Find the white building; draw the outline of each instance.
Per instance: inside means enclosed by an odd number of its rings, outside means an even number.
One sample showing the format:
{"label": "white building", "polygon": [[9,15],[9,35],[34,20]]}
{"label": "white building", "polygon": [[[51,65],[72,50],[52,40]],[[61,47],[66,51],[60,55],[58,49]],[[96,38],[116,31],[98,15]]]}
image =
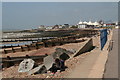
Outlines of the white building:
{"label": "white building", "polygon": [[87,22],[85,20],[84,22],[80,21],[77,25],[78,25],[78,28],[86,28],[87,26]]}
{"label": "white building", "polygon": [[41,25],[37,28],[40,29],[45,29],[45,26],[43,25]]}
{"label": "white building", "polygon": [[115,25],[118,25],[118,22],[115,22]]}
{"label": "white building", "polygon": [[103,26],[107,26],[104,22]]}
{"label": "white building", "polygon": [[53,26],[47,26],[46,29],[49,30],[53,28]]}
{"label": "white building", "polygon": [[60,30],[62,28],[64,27],[61,25],[59,25]]}
{"label": "white building", "polygon": [[83,21],[85,22],[80,21],[77,25],[78,25],[78,28],[90,28],[99,27],[100,25],[97,21],[95,22],[88,21],[90,22]]}

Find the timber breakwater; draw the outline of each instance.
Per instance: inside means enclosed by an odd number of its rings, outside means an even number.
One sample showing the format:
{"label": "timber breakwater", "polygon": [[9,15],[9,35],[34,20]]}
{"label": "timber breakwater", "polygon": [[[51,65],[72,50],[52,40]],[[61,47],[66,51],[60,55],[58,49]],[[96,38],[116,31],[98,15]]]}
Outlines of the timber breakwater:
{"label": "timber breakwater", "polygon": [[93,43],[91,39],[89,38],[96,35],[99,35],[99,31],[95,30],[87,30],[87,31],[83,33],[85,34],[78,34],[78,33],[71,36],[61,37],[57,38],[47,39],[29,44],[30,45],[12,46],[8,48],[4,48],[1,50],[2,54],[2,55],[1,59],[3,60],[2,63],[3,68],[5,67],[9,67],[20,63],[21,61],[25,59],[30,58],[36,61],[41,63],[43,62],[43,58],[48,55],[54,53],[56,48],[60,48],[59,47],[73,52],[75,54],[71,55],[74,56],[79,55],[93,48],[92,45],[93,47],[92,43]]}
{"label": "timber breakwater", "polygon": [[[62,32],[65,32],[65,31],[61,31],[59,32],[58,30],[59,35],[61,33],[61,38],[60,36],[59,38],[60,35],[56,36],[50,37],[49,36],[47,37],[43,36],[45,37],[40,38],[36,37],[38,38],[22,38],[18,39],[14,38],[15,39],[11,38],[13,39],[6,39],[6,38],[1,41],[2,43],[0,47],[2,48],[0,51],[2,52],[0,53],[5,53],[5,54],[14,52],[18,52],[22,51],[20,52],[27,51],[36,49],[40,49],[42,47],[46,47],[60,45],[68,43],[76,42],[80,42],[75,40],[76,39],[86,37],[88,37],[98,34],[98,30],[73,30],[73,33],[71,29],[70,32],[67,30],[66,31],[66,33],[64,35],[66,34],[68,36],[63,36],[63,33]],[[51,36],[51,34],[55,33],[56,31],[51,32],[50,30],[49,34],[50,33],[50,36]],[[46,33],[47,35],[48,33],[48,32]]]}

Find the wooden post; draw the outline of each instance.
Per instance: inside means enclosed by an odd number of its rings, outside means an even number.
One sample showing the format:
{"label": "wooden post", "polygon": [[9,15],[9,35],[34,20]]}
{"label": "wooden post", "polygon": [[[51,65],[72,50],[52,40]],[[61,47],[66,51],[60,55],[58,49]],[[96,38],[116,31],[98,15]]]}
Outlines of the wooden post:
{"label": "wooden post", "polygon": [[36,49],[39,49],[38,43],[35,44]]}
{"label": "wooden post", "polygon": [[13,47],[12,48],[12,52],[15,53],[15,51]]}
{"label": "wooden post", "polygon": [[4,48],[6,48],[6,45],[4,45]]}
{"label": "wooden post", "polygon": [[[7,67],[13,66],[14,64],[14,62],[7,62],[6,65],[7,63]],[[9,56],[6,57],[8,58],[6,59],[11,60],[11,57]]]}
{"label": "wooden post", "polygon": [[4,48],[4,53],[7,54],[7,52]]}
{"label": "wooden post", "polygon": [[20,46],[18,43],[18,48]]}
{"label": "wooden post", "polygon": [[47,43],[45,42],[44,41],[44,46],[47,47],[48,47]]}
{"label": "wooden post", "polygon": [[6,57],[8,58],[6,59],[11,60],[11,57],[9,56]]}
{"label": "wooden post", "polygon": [[63,45],[62,41],[61,43],[60,41],[60,45]]}
{"label": "wooden post", "polygon": [[21,45],[21,50],[23,53],[24,50],[22,46]]}
{"label": "wooden post", "polygon": [[28,55],[26,55],[26,58],[30,58],[30,56]]}
{"label": "wooden post", "polygon": [[47,52],[46,54],[45,52],[45,56],[48,56]]}
{"label": "wooden post", "polygon": [[28,52],[30,50],[30,46],[28,45],[27,44]]}
{"label": "wooden post", "polygon": [[52,46],[55,46],[55,42],[52,42]]}

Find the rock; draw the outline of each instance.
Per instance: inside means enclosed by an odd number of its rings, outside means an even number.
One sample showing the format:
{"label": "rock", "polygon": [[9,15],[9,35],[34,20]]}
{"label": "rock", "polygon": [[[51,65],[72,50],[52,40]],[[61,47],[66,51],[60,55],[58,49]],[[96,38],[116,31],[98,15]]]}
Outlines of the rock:
{"label": "rock", "polygon": [[44,62],[43,62],[47,70],[49,70],[52,66],[54,62],[54,60],[53,56],[50,55],[44,58]]}
{"label": "rock", "polygon": [[[56,48],[56,51],[52,54],[51,54],[55,60],[55,58],[58,58],[66,60],[71,57],[69,56],[72,52],[69,51],[65,49],[61,48]],[[67,57],[64,57],[65,56]]]}
{"label": "rock", "polygon": [[35,62],[31,59],[24,59],[19,65],[18,72],[26,72],[30,71],[33,67]]}
{"label": "rock", "polygon": [[72,52],[73,53],[77,52],[76,51],[75,49],[69,49],[68,51]]}
{"label": "rock", "polygon": [[28,72],[28,75],[31,75],[37,72],[40,72],[40,70],[43,66],[45,64],[43,64],[39,65],[38,67],[36,67]]}

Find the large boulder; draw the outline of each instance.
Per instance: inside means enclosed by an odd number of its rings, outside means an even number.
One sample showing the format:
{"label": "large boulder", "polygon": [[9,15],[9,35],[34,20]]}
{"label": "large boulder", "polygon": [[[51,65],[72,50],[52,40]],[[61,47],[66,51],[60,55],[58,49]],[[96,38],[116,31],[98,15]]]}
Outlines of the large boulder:
{"label": "large boulder", "polygon": [[30,71],[33,67],[35,62],[31,59],[24,59],[19,65],[18,72],[26,72]]}
{"label": "large boulder", "polygon": [[72,52],[62,48],[56,48],[56,51],[52,54],[51,54],[55,60],[55,58],[58,58],[63,59],[63,57],[65,61],[66,60],[71,57],[69,56],[74,53]]}
{"label": "large boulder", "polygon": [[43,62],[47,70],[49,70],[52,66],[54,62],[54,60],[53,56],[50,55],[44,58],[44,62]]}

